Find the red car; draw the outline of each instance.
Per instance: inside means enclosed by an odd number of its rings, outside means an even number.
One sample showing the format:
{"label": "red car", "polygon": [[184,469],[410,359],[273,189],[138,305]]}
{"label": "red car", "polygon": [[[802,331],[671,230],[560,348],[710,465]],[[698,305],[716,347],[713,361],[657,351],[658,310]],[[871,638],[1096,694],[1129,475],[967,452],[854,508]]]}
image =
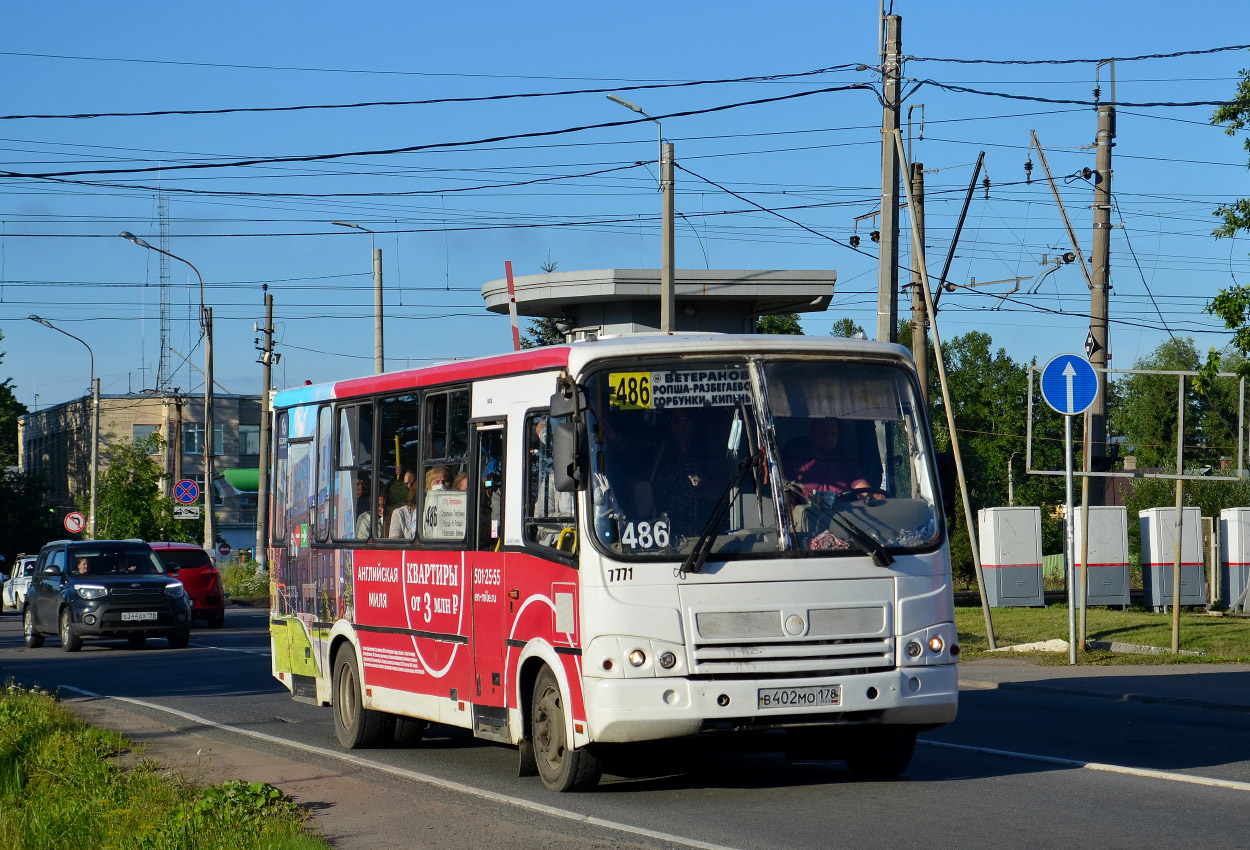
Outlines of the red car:
{"label": "red car", "polygon": [[219,572],[204,549],[193,544],[173,542],[151,542],[150,546],[170,571],[177,570],[177,576],[192,604],[193,618],[204,618],[210,628],[221,628],[224,622],[224,606],[225,596]]}

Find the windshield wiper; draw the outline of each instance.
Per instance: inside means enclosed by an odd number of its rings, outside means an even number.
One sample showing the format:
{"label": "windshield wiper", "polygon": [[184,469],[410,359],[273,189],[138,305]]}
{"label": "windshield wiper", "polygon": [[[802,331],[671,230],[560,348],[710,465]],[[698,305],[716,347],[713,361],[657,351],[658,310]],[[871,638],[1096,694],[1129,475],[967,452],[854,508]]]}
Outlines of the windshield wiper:
{"label": "windshield wiper", "polygon": [[894,558],[877,538],[849,517],[831,506],[827,507],[804,492],[803,488],[794,482],[786,484],[786,492],[805,500],[810,508],[814,509],[832,523],[836,523],[863,552],[870,555],[875,565],[879,567],[886,567],[894,562]]}
{"label": "windshield wiper", "polygon": [[751,469],[754,459],[754,455],[748,455],[739,461],[730,480],[720,496],[691,551],[686,557],[679,568],[678,573],[699,572],[705,562],[720,527],[731,504],[731,494],[739,488],[746,475]]}

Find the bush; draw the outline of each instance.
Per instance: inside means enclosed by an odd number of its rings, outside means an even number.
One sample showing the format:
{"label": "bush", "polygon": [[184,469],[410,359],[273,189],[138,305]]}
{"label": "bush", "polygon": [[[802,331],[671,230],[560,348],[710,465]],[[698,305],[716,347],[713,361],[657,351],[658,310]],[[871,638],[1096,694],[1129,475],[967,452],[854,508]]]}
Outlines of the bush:
{"label": "bush", "polygon": [[269,596],[269,575],[267,571],[259,570],[255,561],[245,558],[232,560],[220,568],[224,591],[232,598],[260,598]]}

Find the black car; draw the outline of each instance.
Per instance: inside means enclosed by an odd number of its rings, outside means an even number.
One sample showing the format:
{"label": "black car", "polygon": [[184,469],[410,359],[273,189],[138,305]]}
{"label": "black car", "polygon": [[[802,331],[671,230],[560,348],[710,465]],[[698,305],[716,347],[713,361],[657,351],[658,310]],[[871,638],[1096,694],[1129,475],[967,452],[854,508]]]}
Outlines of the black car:
{"label": "black car", "polygon": [[59,634],[63,650],[71,653],[81,648],[83,638],[126,638],[132,647],[140,647],[149,636],[165,637],[171,648],[184,648],[190,640],[191,604],[174,571],[168,570],[146,542],[134,540],[61,541],[44,545],[23,605],[23,627],[26,646],[36,648],[42,645],[46,634]]}

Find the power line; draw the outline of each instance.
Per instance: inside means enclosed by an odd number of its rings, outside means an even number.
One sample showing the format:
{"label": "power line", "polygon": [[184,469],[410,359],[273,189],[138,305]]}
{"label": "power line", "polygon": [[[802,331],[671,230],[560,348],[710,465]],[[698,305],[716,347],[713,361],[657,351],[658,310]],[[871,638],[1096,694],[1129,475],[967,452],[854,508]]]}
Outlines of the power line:
{"label": "power line", "polygon": [[709,114],[736,108],[774,103],[822,94],[853,90],[870,90],[866,85],[857,83],[847,86],[829,87],[802,92],[738,102],[700,109],[680,111],[646,118],[631,119],[578,126],[560,129],[501,135],[474,140],[443,142],[375,150],[247,159],[212,163],[195,163],[123,169],[91,169],[59,172],[27,173],[0,171],[0,175],[17,178],[39,178],[68,177],[95,174],[127,174],[195,170],[209,168],[224,168],[294,162],[313,162],[359,156],[378,156],[417,152],[427,150],[465,147],[519,139],[548,137],[596,129],[607,129],[676,118]]}
{"label": "power line", "polygon": [[334,104],[306,104],[270,107],[229,107],[213,109],[186,109],[131,112],[105,112],[58,114],[26,114],[0,115],[0,120],[51,119],[79,120],[83,119],[213,115],[331,110],[461,103],[471,103],[608,93],[627,91],[650,90],[739,83],[783,81],[851,69],[854,65],[848,64],[793,73],[707,80],[637,84],[599,88],[589,88],[544,92],[527,92],[474,96],[448,97],[401,101],[374,101]]}
{"label": "power line", "polygon": [[1248,49],[1250,45],[1243,44],[1204,49],[1140,55],[1125,57],[1117,57],[1029,60],[1010,59],[1006,60],[988,59],[944,58],[907,56],[908,61],[925,61],[958,64],[1028,65],[1100,64],[1107,61],[1124,62],[1176,58],[1184,56],[1203,55]]}

